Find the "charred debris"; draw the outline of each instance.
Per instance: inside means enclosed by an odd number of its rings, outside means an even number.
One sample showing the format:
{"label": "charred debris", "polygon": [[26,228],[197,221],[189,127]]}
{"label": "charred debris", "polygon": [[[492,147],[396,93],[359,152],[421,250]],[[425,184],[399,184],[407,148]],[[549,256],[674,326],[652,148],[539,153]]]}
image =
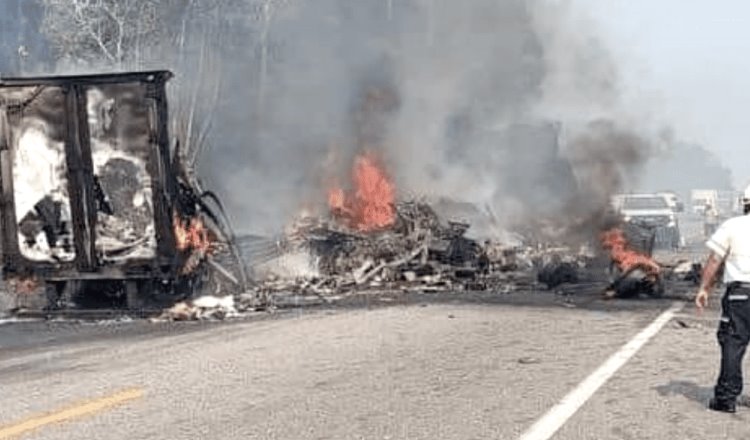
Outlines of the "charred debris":
{"label": "charred debris", "polygon": [[517,291],[552,290],[568,293],[582,287],[598,289],[603,294],[614,280],[638,275],[633,273],[624,274],[611,263],[610,255],[603,255],[595,249],[519,241],[515,245],[487,240],[477,240],[467,237],[469,223],[442,220],[428,203],[419,201],[399,202],[395,208],[396,218],[392,226],[376,231],[361,232],[341,225],[335,218],[303,217],[297,220],[284,237],[274,243],[257,240],[240,244],[254,271],[253,283],[262,298],[270,298],[282,294],[326,298],[366,292],[398,291],[422,292],[459,291],[491,291],[501,293]]}
{"label": "charred debris", "polygon": [[701,268],[689,261],[658,262],[653,258],[655,229],[616,221],[608,223],[589,246],[575,247],[519,237],[512,246],[507,241],[477,240],[467,237],[470,223],[441,219],[431,205],[421,200],[395,203],[395,218],[390,226],[372,231],[360,231],[343,222],[334,214],[328,217],[303,216],[296,221],[282,238],[272,242],[255,239],[244,241],[240,244],[253,270],[253,284],[258,296],[273,305],[274,299],[290,295],[303,303],[306,297],[311,303],[320,303],[350,295],[399,291],[427,293],[445,291],[489,291],[497,293],[551,291],[566,296],[583,292],[610,298],[661,298],[665,293],[666,282],[675,281],[693,282]]}

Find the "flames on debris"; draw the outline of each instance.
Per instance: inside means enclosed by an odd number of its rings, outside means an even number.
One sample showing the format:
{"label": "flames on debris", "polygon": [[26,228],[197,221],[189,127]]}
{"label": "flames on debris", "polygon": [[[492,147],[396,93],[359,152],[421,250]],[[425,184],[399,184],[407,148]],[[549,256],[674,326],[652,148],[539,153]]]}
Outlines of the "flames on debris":
{"label": "flames on debris", "polygon": [[395,206],[395,187],[375,154],[371,152],[365,152],[355,158],[351,178],[352,190],[348,193],[341,187],[330,188],[328,195],[328,202],[332,215],[352,229],[362,232],[366,232],[384,229],[393,225],[396,217]]}
{"label": "flames on debris", "polygon": [[212,245],[212,241],[208,230],[201,219],[196,216],[186,220],[181,219],[179,215],[175,214],[173,218],[173,224],[176,242],[176,246],[179,251],[193,250],[205,253],[209,252]]}
{"label": "flames on debris", "polygon": [[32,277],[24,277],[12,278],[8,280],[8,284],[11,286],[13,291],[17,294],[24,295],[28,295],[33,293],[39,288],[41,284],[39,279],[35,277],[31,276]]}
{"label": "flames on debris", "polygon": [[616,297],[635,297],[641,294],[658,297],[664,293],[664,289],[662,277],[662,268],[655,260],[645,253],[635,250],[629,241],[625,233],[621,228],[614,227],[603,232],[600,237],[603,248],[608,251],[613,264],[618,268],[619,274],[605,291],[605,297],[611,298]]}
{"label": "flames on debris", "polygon": [[181,273],[186,274],[194,272],[200,265],[214,250],[214,241],[208,229],[201,218],[196,216],[185,219],[175,213],[173,217],[173,226],[177,250],[188,255],[182,267]]}
{"label": "flames on debris", "polygon": [[629,246],[628,241],[622,229],[616,227],[608,230],[602,233],[600,238],[604,249],[609,251],[610,257],[621,272],[626,273],[635,268],[639,268],[651,276],[658,276],[661,271],[660,266],[650,257],[634,250]]}

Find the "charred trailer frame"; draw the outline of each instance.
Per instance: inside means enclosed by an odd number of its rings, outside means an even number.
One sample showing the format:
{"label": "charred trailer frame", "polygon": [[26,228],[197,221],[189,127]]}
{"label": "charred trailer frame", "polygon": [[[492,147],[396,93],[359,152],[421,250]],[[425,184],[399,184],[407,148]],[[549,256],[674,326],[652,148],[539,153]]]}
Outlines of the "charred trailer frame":
{"label": "charred trailer frame", "polygon": [[35,280],[46,287],[48,307],[81,306],[104,307],[125,305],[130,308],[143,308],[149,300],[185,294],[191,279],[181,271],[189,255],[177,246],[175,220],[180,213],[179,165],[170,145],[166,84],[172,75],[168,70],[112,74],[0,79],[0,232],[2,240],[2,269],[5,280]]}

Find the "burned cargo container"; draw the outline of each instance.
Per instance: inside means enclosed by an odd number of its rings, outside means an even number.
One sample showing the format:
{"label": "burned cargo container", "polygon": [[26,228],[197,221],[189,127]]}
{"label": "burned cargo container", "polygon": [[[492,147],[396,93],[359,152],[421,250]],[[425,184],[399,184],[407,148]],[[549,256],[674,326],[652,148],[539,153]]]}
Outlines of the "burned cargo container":
{"label": "burned cargo container", "polygon": [[96,302],[141,307],[146,299],[189,295],[201,273],[198,260],[204,260],[212,241],[220,241],[221,228],[204,226],[200,198],[187,178],[168,134],[166,84],[172,74],[167,71],[59,77],[5,78],[0,80],[0,219],[3,273],[6,280],[23,280],[45,286],[51,307],[74,303],[94,306]]}

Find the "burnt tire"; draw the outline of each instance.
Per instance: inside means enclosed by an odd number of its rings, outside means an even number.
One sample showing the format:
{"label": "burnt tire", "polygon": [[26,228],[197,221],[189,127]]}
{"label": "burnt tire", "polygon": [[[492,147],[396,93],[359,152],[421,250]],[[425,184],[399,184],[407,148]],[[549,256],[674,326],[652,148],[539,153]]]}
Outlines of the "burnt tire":
{"label": "burnt tire", "polygon": [[124,282],[125,300],[126,307],[130,310],[140,310],[144,308],[145,304],[145,295],[147,295],[146,286],[142,280],[128,280]]}
{"label": "burnt tire", "polygon": [[65,284],[65,282],[53,281],[49,281],[45,283],[45,295],[47,303],[45,310],[59,310],[65,307],[64,306],[62,298]]}
{"label": "burnt tire", "polygon": [[651,290],[648,294],[649,297],[657,299],[663,297],[665,293],[665,286],[663,280],[660,278],[652,285]]}
{"label": "burnt tire", "polygon": [[81,282],[76,280],[68,280],[66,281],[47,281],[45,284],[45,294],[47,302],[46,310],[58,310],[74,308],[76,307],[75,301],[81,290]]}

